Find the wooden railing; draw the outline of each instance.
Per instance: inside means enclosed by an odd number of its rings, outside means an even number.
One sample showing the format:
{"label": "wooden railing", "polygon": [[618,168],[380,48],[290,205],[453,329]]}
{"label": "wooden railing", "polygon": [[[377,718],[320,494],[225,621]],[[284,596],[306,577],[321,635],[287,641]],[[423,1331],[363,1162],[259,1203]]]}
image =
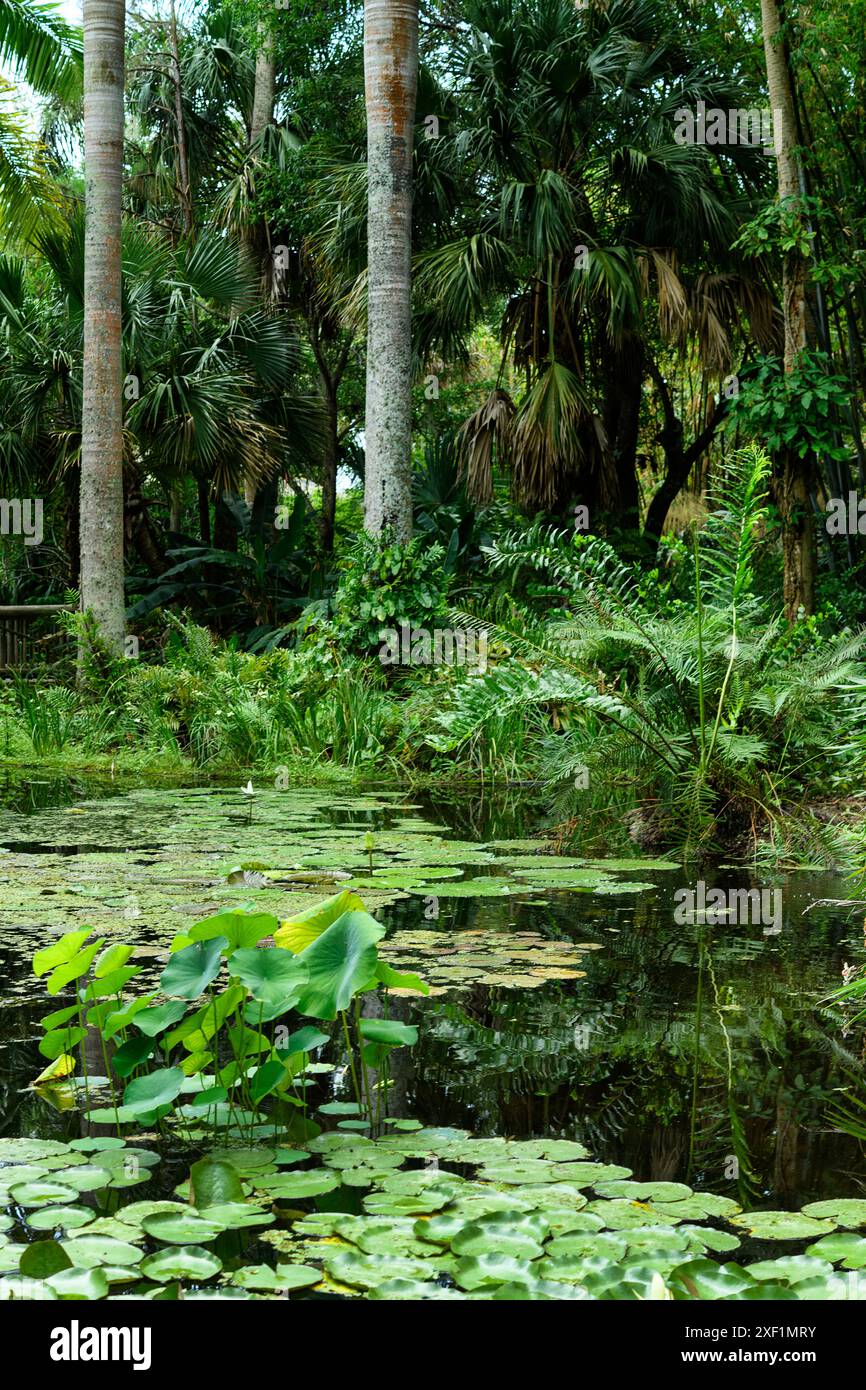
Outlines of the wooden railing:
{"label": "wooden railing", "polygon": [[42,644],[46,639],[40,638],[35,644],[28,631],[33,623],[46,616],[67,611],[75,611],[75,605],[61,604],[33,604],[24,605],[0,606],[0,674],[25,666],[35,653],[34,647]]}

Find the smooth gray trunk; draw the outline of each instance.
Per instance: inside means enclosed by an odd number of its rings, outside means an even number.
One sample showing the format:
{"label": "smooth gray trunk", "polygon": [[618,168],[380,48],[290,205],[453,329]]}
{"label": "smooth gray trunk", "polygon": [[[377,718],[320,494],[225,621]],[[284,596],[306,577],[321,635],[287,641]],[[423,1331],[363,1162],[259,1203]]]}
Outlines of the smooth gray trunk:
{"label": "smooth gray trunk", "polygon": [[123,650],[124,630],[123,371],[121,333],[121,197],[124,127],[124,0],[84,0],[84,137],[86,205],[85,240],[83,388],[80,519],[82,608],[93,613],[102,640],[117,653]]}
{"label": "smooth gray trunk", "polygon": [[412,159],[418,61],[418,0],[365,0],[365,88],[368,146],[368,324],[365,445],[366,449],[365,500],[365,528],[372,536],[391,530],[399,540],[409,539],[412,531],[411,468],[411,348]]}

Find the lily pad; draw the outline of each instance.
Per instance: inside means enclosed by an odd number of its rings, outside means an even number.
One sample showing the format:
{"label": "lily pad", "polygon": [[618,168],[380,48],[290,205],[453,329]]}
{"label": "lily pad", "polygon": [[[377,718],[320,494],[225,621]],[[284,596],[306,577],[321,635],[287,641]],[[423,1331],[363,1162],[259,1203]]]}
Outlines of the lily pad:
{"label": "lily pad", "polygon": [[222,1261],[213,1253],[197,1244],[175,1246],[161,1250],[143,1260],[140,1267],[143,1275],[160,1283],[166,1283],[184,1279],[205,1280],[213,1277],[222,1270]]}

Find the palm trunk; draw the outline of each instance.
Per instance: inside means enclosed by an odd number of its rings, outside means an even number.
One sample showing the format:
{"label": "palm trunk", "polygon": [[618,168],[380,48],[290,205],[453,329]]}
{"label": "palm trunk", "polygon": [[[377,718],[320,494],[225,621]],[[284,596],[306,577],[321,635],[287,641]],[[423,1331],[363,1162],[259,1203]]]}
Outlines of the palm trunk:
{"label": "palm trunk", "polygon": [[[811,501],[812,460],[802,458],[792,449],[786,449],[776,462],[775,492],[782,526],[784,573],[784,600],[786,616],[793,621],[801,607],[808,614],[814,612],[816,563],[814,522]],[[761,0],[762,24],[770,103],[773,112],[779,201],[798,198],[800,194],[799,170],[795,149],[797,141],[793,93],[784,45],[778,40],[782,21],[777,0]],[[786,374],[794,371],[807,344],[806,311],[806,264],[797,250],[786,254],[783,269],[783,305],[785,334],[784,367]]]}
{"label": "palm trunk", "polygon": [[258,26],[254,95],[250,129],[250,147],[254,154],[264,132],[273,120],[276,83],[276,65],[271,37],[267,27],[263,21]]}
{"label": "palm trunk", "polygon": [[365,0],[365,90],[368,142],[368,326],[366,400],[365,528],[371,536],[392,531],[397,539],[406,540],[412,533],[411,470],[411,279],[413,134],[418,68],[418,0]]}
{"label": "palm trunk", "polygon": [[84,96],[86,204],[80,532],[81,540],[81,607],[92,612],[103,641],[118,653],[124,645],[124,537],[121,297],[121,197],[124,127],[124,0],[84,0]]}
{"label": "palm trunk", "polygon": [[[250,121],[248,156],[251,166],[261,158],[261,141],[267,127],[273,122],[276,87],[276,63],[274,55],[272,38],[265,22],[260,19],[257,31],[257,50],[252,111]],[[260,221],[248,217],[243,229],[243,240],[251,256],[261,266],[266,246],[266,229]],[[247,478],[244,482],[244,498],[250,508],[254,507],[258,491],[257,483]],[[250,195],[254,190],[252,168],[248,174]]]}
{"label": "palm trunk", "polygon": [[187,134],[183,102],[183,94],[176,7],[173,0],[170,7],[169,38],[170,38],[172,79],[174,88],[178,190],[182,212],[185,237],[191,237],[193,222]]}

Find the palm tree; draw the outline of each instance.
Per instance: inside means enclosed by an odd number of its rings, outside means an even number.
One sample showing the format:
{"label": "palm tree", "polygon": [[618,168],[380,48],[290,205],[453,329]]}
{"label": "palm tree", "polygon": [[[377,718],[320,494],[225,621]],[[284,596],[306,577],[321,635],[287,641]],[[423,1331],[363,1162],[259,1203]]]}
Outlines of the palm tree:
{"label": "palm tree", "polygon": [[368,144],[367,288],[368,316],[366,420],[365,527],[372,536],[390,532],[399,540],[410,539],[412,528],[411,470],[412,378],[411,289],[413,138],[418,68],[418,0],[365,0],[364,54]]}
{"label": "palm tree", "polygon": [[[471,490],[480,501],[490,498],[493,459],[509,468],[517,499],[529,509],[563,513],[576,498],[633,526],[638,512],[636,457],[644,378],[664,380],[656,359],[666,347],[694,352],[708,376],[730,372],[740,321],[747,320],[752,340],[769,347],[773,328],[769,296],[741,273],[741,262],[729,250],[737,228],[737,198],[744,207],[762,171],[755,151],[727,150],[723,166],[709,149],[674,141],[675,112],[701,99],[726,109],[744,101],[699,49],[696,54],[659,0],[611,0],[608,5],[579,8],[567,0],[475,0],[464,13],[456,65],[456,116],[425,156],[439,175],[460,165],[473,186],[451,222],[451,234],[418,255],[415,290],[425,316],[418,347],[453,356],[455,341],[499,305],[504,365],[515,364],[526,385],[518,400],[498,387],[462,431],[462,452]],[[672,430],[667,471],[684,483],[692,451],[676,451]]]}
{"label": "palm tree", "polygon": [[[811,501],[812,457],[801,458],[798,451],[789,447],[777,462],[776,493],[782,525],[785,611],[790,621],[794,621],[800,608],[812,614],[815,603],[816,556],[814,522]],[[777,0],[761,0],[761,16],[770,101],[774,120],[779,203],[799,216],[801,185],[796,149],[798,142],[791,76],[781,32],[781,16]],[[806,261],[797,246],[784,256],[782,289],[785,336],[784,373],[794,373],[807,346],[806,323]]]}
{"label": "palm tree", "polygon": [[[52,6],[39,5],[30,0],[0,0],[0,67],[6,67],[13,78],[23,78],[37,94],[70,105],[80,100],[82,81],[81,33],[65,23]],[[16,94],[12,81],[0,76],[0,222],[6,239],[28,237],[42,220],[53,215],[57,200],[43,152],[15,110]]]}
{"label": "palm tree", "polygon": [[82,608],[93,615],[101,639],[112,651],[122,651],[125,631],[124,577],[123,376],[121,302],[121,220],[124,126],[124,74],[125,0],[84,0],[84,141],[86,198],[83,379],[80,512],[81,558],[80,584]]}

